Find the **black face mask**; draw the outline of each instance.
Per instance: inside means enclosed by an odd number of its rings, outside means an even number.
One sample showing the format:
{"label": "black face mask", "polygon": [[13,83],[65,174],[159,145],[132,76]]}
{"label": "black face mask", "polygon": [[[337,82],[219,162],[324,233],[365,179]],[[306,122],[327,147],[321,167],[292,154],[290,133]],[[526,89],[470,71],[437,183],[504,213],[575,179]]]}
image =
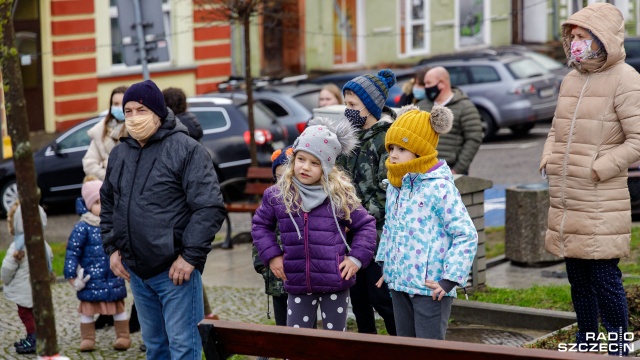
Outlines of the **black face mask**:
{"label": "black face mask", "polygon": [[431,101],[435,101],[436,97],[437,98],[441,91],[438,87],[438,86],[437,82],[434,86],[429,87],[425,87],[425,92],[426,98],[427,98]]}

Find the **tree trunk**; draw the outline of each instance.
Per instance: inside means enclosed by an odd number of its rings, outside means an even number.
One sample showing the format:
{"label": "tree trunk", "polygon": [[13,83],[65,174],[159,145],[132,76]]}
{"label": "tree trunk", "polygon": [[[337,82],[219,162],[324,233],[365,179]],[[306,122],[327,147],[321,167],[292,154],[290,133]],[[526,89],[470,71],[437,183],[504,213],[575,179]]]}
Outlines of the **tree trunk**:
{"label": "tree trunk", "polygon": [[[26,250],[29,266],[37,334],[37,353],[41,356],[52,356],[58,353],[57,337],[55,330],[55,321],[50,284],[50,273],[47,266],[46,253],[40,216],[38,207],[39,201],[39,190],[37,189],[33,154],[29,137],[29,129],[23,90],[23,84],[19,59],[19,55],[15,46],[15,40],[13,22],[10,16],[2,15],[0,26],[0,64],[2,68],[4,90],[6,97],[6,108],[8,128],[12,143],[17,185],[21,206],[25,235]],[[10,14],[13,6],[13,0],[0,1],[0,14]]]}
{"label": "tree trunk", "polygon": [[251,63],[250,27],[250,14],[247,14],[243,19],[245,54],[245,78],[247,98],[247,103],[248,109],[247,113],[249,126],[250,138],[250,142],[249,147],[251,159],[251,166],[258,166],[257,157],[257,148],[255,140],[255,127],[253,107],[253,90],[252,86]]}

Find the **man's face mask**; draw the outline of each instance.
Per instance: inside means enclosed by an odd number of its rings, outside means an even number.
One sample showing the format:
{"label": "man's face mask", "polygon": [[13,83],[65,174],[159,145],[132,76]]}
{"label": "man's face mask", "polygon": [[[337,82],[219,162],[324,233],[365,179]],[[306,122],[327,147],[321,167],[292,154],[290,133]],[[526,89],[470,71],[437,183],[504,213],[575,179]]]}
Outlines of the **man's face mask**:
{"label": "man's face mask", "polygon": [[573,41],[571,43],[571,53],[570,57],[576,61],[579,62],[589,57],[593,51],[591,49],[591,45],[594,40],[590,39],[589,40]]}
{"label": "man's face mask", "polygon": [[138,115],[130,117],[125,119],[125,125],[128,132],[130,136],[139,141],[145,141],[149,139],[156,131],[159,125],[155,115],[149,110],[149,114],[143,115]]}
{"label": "man's face mask", "polygon": [[435,101],[436,97],[437,98],[441,91],[438,87],[438,83],[436,83],[436,84],[430,87],[425,87],[425,96],[431,101]]}
{"label": "man's face mask", "polygon": [[365,123],[367,119],[366,115],[365,117],[360,116],[360,112],[362,109],[361,110],[351,109],[345,109],[344,115],[347,119],[352,125],[353,126],[357,128],[362,128]]}

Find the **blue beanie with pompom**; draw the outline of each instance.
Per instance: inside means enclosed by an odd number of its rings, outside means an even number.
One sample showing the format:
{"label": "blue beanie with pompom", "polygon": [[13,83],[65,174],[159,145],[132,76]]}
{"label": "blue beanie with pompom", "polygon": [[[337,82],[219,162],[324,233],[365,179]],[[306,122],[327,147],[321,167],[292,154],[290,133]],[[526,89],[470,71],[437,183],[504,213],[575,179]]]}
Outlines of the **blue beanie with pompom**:
{"label": "blue beanie with pompom", "polygon": [[346,90],[350,90],[358,96],[368,110],[375,118],[379,120],[389,93],[389,89],[396,83],[396,75],[389,69],[378,71],[377,75],[371,74],[367,74],[356,77],[345,84],[342,90],[343,96]]}

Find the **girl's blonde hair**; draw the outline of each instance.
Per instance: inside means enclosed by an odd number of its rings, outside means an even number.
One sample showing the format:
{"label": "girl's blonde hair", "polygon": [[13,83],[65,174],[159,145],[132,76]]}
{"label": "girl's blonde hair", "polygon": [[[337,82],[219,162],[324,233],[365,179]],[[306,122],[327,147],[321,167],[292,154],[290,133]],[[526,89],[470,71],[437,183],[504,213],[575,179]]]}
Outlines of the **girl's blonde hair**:
{"label": "girl's blonde hair", "polygon": [[[12,205],[9,210],[7,214],[7,224],[10,235],[15,235],[14,220],[15,214],[17,209],[20,205],[19,200],[16,200]],[[21,261],[25,255],[25,250],[16,250],[13,255],[13,256],[17,261]]]}
{"label": "girl's blonde hair", "polygon": [[7,214],[7,221],[8,231],[10,235],[15,235],[14,222],[14,216],[16,211],[20,204],[18,199],[12,205],[8,211]]}
{"label": "girl's blonde hair", "polygon": [[[336,211],[337,216],[341,217],[348,221],[351,221],[350,214],[361,205],[360,199],[356,196],[356,191],[347,173],[335,165],[332,170],[328,175],[328,180],[323,176],[320,177],[320,183],[329,197],[333,206]],[[301,211],[301,200],[299,192],[293,181],[294,176],[294,165],[298,152],[296,152],[285,165],[284,173],[277,183],[280,190],[280,196],[288,213],[297,212]]]}

